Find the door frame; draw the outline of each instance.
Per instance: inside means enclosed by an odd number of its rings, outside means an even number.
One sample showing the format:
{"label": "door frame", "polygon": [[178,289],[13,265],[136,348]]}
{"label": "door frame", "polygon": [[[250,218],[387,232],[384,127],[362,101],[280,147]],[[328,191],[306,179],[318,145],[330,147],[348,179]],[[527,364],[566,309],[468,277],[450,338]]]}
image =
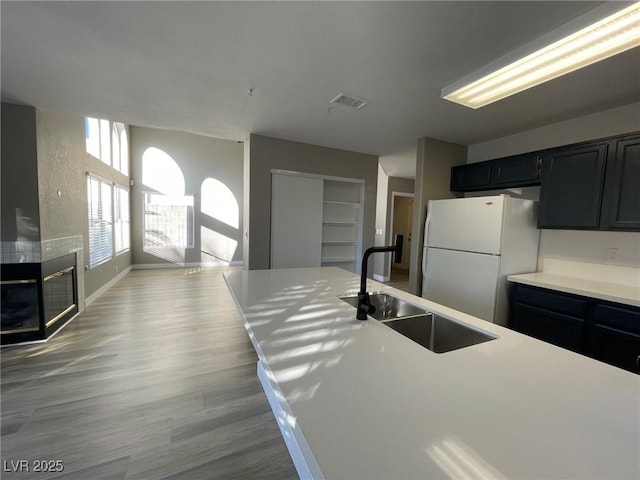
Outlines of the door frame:
{"label": "door frame", "polygon": [[[393,245],[393,227],[395,206],[395,202],[397,197],[402,197],[411,198],[415,199],[415,193],[391,191],[391,197],[390,220],[387,235],[388,241],[388,245]],[[391,275],[391,271],[393,256],[389,255],[388,261],[388,265],[389,279]],[[414,233],[411,231],[412,237]],[[413,225],[410,226],[413,227]]]}

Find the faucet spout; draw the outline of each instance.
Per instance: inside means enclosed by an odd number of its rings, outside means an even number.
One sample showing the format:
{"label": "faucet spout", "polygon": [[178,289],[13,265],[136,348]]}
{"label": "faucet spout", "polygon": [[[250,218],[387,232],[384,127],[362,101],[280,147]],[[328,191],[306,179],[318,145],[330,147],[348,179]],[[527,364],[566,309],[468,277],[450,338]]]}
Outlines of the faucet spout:
{"label": "faucet spout", "polygon": [[394,262],[401,263],[402,253],[402,240],[399,235],[396,239],[396,244],[392,246],[374,247],[370,247],[364,252],[362,260],[360,290],[358,293],[358,306],[356,316],[357,320],[366,320],[368,315],[375,312],[375,307],[371,305],[369,294],[366,287],[368,258],[374,253],[391,252],[395,252]]}

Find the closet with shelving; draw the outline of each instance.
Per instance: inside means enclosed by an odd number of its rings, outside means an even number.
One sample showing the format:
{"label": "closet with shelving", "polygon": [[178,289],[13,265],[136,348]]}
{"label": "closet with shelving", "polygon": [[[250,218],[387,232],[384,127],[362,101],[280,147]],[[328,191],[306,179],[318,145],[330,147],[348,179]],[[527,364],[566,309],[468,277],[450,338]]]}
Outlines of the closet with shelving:
{"label": "closet with shelving", "polygon": [[317,266],[337,266],[358,274],[360,267],[359,262],[362,252],[362,238],[364,187],[364,180],[313,175],[296,172],[272,171],[271,242],[271,268],[287,268]]}

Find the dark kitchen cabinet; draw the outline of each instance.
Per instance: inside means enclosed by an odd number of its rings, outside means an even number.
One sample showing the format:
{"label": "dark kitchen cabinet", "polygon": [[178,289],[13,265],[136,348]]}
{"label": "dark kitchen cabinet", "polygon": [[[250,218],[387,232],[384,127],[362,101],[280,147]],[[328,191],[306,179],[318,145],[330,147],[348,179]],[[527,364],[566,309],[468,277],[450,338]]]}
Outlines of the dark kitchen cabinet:
{"label": "dark kitchen cabinet", "polygon": [[630,136],[615,141],[614,151],[610,155],[607,164],[602,209],[601,228],[609,230],[640,230],[640,135]]}
{"label": "dark kitchen cabinet", "polygon": [[518,155],[487,161],[452,167],[451,172],[450,190],[456,192],[478,191],[538,185],[540,180],[539,173],[541,158],[540,153],[533,153]]}
{"label": "dark kitchen cabinet", "polygon": [[450,190],[461,192],[467,191],[488,190],[489,188],[491,176],[491,167],[489,162],[480,162],[478,163],[452,167],[451,171]]}
{"label": "dark kitchen cabinet", "polygon": [[547,289],[514,283],[511,289],[511,306],[508,326],[512,329],[528,335],[635,373],[640,373],[640,308],[565,293]]}
{"label": "dark kitchen cabinet", "polygon": [[491,161],[491,186],[497,188],[530,186],[539,184],[540,178],[540,173],[541,155],[537,153],[532,153],[498,159]]}
{"label": "dark kitchen cabinet", "polygon": [[551,150],[544,155],[541,177],[540,206],[538,228],[638,231],[640,227],[640,139],[640,132]]}
{"label": "dark kitchen cabinet", "polygon": [[611,364],[627,370],[640,372],[640,310],[625,307],[618,305],[596,304],[593,313],[593,331],[587,347],[590,355]]}
{"label": "dark kitchen cabinet", "polygon": [[547,153],[544,157],[541,178],[540,205],[538,224],[538,228],[561,229],[599,229],[600,215],[606,161],[609,145],[607,141],[585,145],[556,149]]}
{"label": "dark kitchen cabinet", "polygon": [[518,285],[514,290],[513,294],[512,311],[510,327],[520,332],[570,350],[579,352],[583,349],[586,315],[586,301],[545,290],[524,288]]}

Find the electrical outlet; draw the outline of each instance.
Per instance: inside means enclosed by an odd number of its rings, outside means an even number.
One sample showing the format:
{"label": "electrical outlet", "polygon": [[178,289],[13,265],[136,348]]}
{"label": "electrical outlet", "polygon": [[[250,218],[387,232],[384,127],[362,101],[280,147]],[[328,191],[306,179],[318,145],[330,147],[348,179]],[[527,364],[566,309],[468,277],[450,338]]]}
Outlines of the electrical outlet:
{"label": "electrical outlet", "polygon": [[613,262],[617,261],[617,253],[618,249],[616,248],[609,248],[607,251],[607,261],[609,262]]}

